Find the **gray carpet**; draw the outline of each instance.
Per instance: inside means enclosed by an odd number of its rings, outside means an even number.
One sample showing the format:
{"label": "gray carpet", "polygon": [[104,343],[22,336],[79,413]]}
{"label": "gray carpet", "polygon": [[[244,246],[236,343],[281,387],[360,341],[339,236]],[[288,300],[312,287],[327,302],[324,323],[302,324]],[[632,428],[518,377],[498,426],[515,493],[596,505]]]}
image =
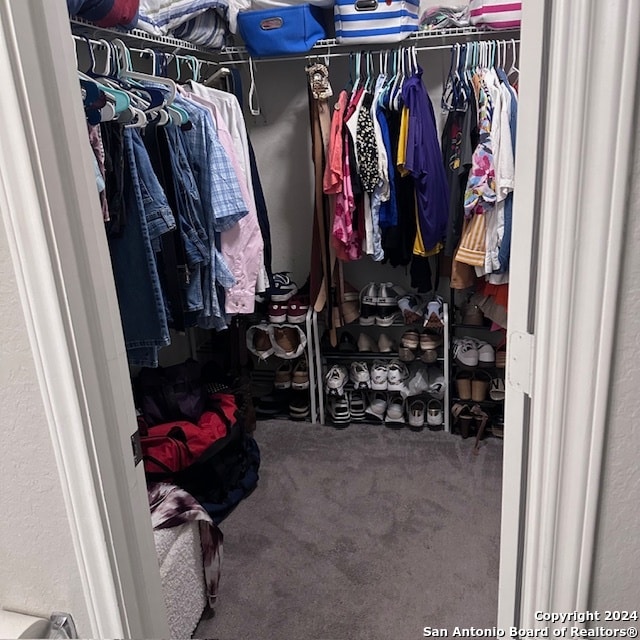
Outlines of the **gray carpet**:
{"label": "gray carpet", "polygon": [[497,606],[502,457],[502,441],[486,439],[478,455],[473,455],[473,440],[431,432],[393,431],[381,426],[353,425],[344,430],[285,421],[260,421],[256,435],[262,454],[260,485],[221,526],[224,533],[224,560],[219,599],[214,618],[201,621],[193,637],[223,640],[411,640],[423,637],[423,627],[494,626]]}

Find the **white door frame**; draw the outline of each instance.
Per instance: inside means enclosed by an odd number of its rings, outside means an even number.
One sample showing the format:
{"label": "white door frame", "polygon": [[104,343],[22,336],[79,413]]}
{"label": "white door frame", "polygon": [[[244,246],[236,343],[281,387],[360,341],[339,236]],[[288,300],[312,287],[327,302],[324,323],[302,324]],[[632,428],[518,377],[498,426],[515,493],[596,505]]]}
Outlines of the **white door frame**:
{"label": "white door frame", "polygon": [[[535,612],[588,611],[615,322],[631,159],[640,38],[640,4],[635,0],[548,1],[525,2],[522,41],[522,98],[518,124],[517,181],[514,208],[514,239],[509,313],[508,374],[501,559],[499,625],[532,628],[548,624],[535,619]],[[529,432],[511,433],[523,424],[525,394],[530,397]],[[522,453],[522,476],[515,474]],[[513,588],[519,589],[515,603]]]}
{"label": "white door frame", "polygon": [[[521,55],[522,88],[519,121],[510,319],[499,606],[499,625],[535,626],[534,611],[586,610],[588,598],[617,291],[631,140],[630,131],[640,35],[640,6],[636,0],[587,1],[557,0],[549,4],[547,39],[541,40],[545,3],[525,2]],[[6,225],[55,448],[83,577],[94,637],[167,637],[167,626],[141,468],[133,466],[129,438],[135,424],[121,326],[78,95],[73,52],[64,1],[0,0],[0,68],[9,67],[0,96],[0,204]],[[523,422],[530,415],[528,448],[523,450]],[[537,293],[533,315],[529,303],[530,282],[534,282]],[[589,137],[590,126],[597,121],[600,133]]]}
{"label": "white door frame", "polygon": [[168,626],[148,507],[143,467],[134,467],[130,436],[137,428],[116,295],[92,167],[92,161],[80,98],[73,42],[64,0],[0,0],[0,67],[4,84],[0,93],[0,205],[6,228],[49,424],[91,623],[91,638],[168,638]]}

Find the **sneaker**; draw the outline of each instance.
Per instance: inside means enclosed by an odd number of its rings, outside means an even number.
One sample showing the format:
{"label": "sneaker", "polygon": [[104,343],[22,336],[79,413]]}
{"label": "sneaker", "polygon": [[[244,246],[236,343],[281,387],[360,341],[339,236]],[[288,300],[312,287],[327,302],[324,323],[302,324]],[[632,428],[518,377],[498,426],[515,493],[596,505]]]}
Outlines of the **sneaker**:
{"label": "sneaker", "polygon": [[398,301],[398,304],[403,316],[405,324],[415,324],[421,322],[423,318],[422,310],[423,302],[419,296],[412,294],[402,296]]}
{"label": "sneaker", "polygon": [[409,377],[409,373],[405,364],[398,360],[394,360],[389,364],[387,378],[388,382],[387,389],[390,391],[403,391],[405,388],[405,383]]}
{"label": "sneaker", "polygon": [[427,306],[424,316],[425,317],[424,326],[427,327],[438,330],[444,328],[443,313],[443,301],[440,296],[436,296],[434,300],[430,301]]}
{"label": "sneaker", "polygon": [[258,402],[256,408],[256,415],[261,418],[266,419],[272,418],[282,413],[283,411],[282,394],[273,393],[261,397]]}
{"label": "sneaker", "polygon": [[377,361],[372,364],[370,375],[371,383],[371,389],[379,391],[387,389],[388,383],[388,368],[386,363]]}
{"label": "sneaker", "polygon": [[328,395],[337,395],[342,396],[344,393],[344,387],[346,383],[348,375],[346,367],[342,365],[333,365],[329,370],[325,376],[325,388]]}
{"label": "sneaker", "polygon": [[355,422],[361,422],[365,420],[366,414],[366,409],[365,392],[360,390],[355,390],[350,393],[349,400],[349,407],[351,420]]}
{"label": "sneaker", "polygon": [[386,335],[385,333],[381,333],[378,339],[378,348],[380,353],[390,353],[395,350],[394,347],[395,346],[393,340]]}
{"label": "sneaker", "polygon": [[291,280],[286,272],[281,272],[273,274],[273,286],[268,289],[267,294],[273,302],[286,302],[296,294],[298,290],[297,285]]}
{"label": "sneaker", "polygon": [[304,420],[310,417],[310,400],[308,391],[303,391],[300,390],[296,391],[291,391],[289,398],[289,415],[292,420]]}
{"label": "sneaker", "polygon": [[350,379],[354,386],[354,390],[370,388],[371,384],[369,371],[366,364],[367,363],[354,361],[350,366]]}
{"label": "sneaker", "polygon": [[297,362],[293,368],[291,376],[291,387],[295,390],[304,390],[309,388],[309,376],[308,363],[305,357]]}
{"label": "sneaker", "polygon": [[422,429],[425,422],[425,417],[426,405],[423,399],[417,397],[407,398],[407,420],[411,429]]}
{"label": "sneaker", "polygon": [[283,390],[291,388],[292,382],[292,367],[290,362],[285,362],[279,366],[276,370],[275,374],[274,387],[279,390]]}
{"label": "sneaker", "polygon": [[287,321],[287,305],[279,303],[270,303],[268,309],[268,318],[270,323],[283,323]]}
{"label": "sneaker", "polygon": [[377,391],[371,394],[369,403],[365,412],[367,417],[373,418],[374,420],[383,421],[386,413],[388,402],[386,393],[381,391]]}
{"label": "sneaker", "polygon": [[402,314],[398,311],[396,307],[388,306],[389,307],[381,306],[377,308],[375,319],[375,323],[379,326],[387,327],[391,326],[395,323],[402,323]]}
{"label": "sneaker", "polygon": [[470,367],[475,367],[478,365],[479,357],[478,350],[473,341],[466,338],[454,340],[453,356],[457,363],[463,366]]}
{"label": "sneaker", "polygon": [[344,428],[350,424],[351,418],[349,403],[346,397],[330,396],[327,402],[327,411],[329,423],[339,428]]}
{"label": "sneaker", "polygon": [[397,286],[390,282],[386,282],[379,285],[378,293],[376,301],[377,307],[391,307],[398,308],[398,301],[404,292]]}
{"label": "sneaker", "polygon": [[364,333],[360,333],[357,342],[358,351],[362,353],[367,352],[374,352],[377,350],[377,346],[373,339],[368,335]]}
{"label": "sneaker", "polygon": [[478,362],[479,366],[484,367],[492,367],[495,365],[496,357],[495,350],[492,345],[486,342],[477,340],[475,342],[476,347],[478,350]]}
{"label": "sneaker", "polygon": [[273,330],[274,350],[279,357],[287,359],[292,359],[298,357],[304,347],[302,343],[300,330],[296,327],[288,326],[274,326]]}
{"label": "sneaker", "polygon": [[394,394],[389,399],[385,417],[385,424],[403,425],[405,421],[404,414],[404,408],[405,404],[402,396]]}
{"label": "sneaker", "polygon": [[360,314],[359,323],[363,326],[370,326],[375,323],[376,309],[378,294],[378,285],[374,283],[369,283],[360,291]]}
{"label": "sneaker", "polygon": [[289,323],[298,324],[304,323],[306,321],[306,317],[309,310],[309,300],[301,296],[295,296],[289,301],[286,313],[286,318]]}
{"label": "sneaker", "polygon": [[416,331],[411,330],[404,333],[401,339],[401,343],[402,347],[409,349],[417,349],[419,344],[420,344],[419,335]]}

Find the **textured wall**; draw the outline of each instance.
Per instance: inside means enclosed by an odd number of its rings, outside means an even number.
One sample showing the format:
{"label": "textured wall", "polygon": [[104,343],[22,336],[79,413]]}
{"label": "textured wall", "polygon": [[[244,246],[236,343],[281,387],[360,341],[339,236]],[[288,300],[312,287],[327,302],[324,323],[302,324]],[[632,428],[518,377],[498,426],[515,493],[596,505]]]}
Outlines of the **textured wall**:
{"label": "textured wall", "polygon": [[[640,253],[637,249],[640,245],[640,117],[636,110],[636,134],[635,157],[631,172],[632,178],[631,194],[628,206],[626,245],[624,254],[615,350],[605,451],[598,535],[595,558],[591,608],[597,610],[638,609],[640,586],[640,466],[638,462],[638,439],[640,435],[640,405],[638,398],[640,379]],[[621,625],[611,622],[612,628]]]}
{"label": "textured wall", "polygon": [[0,218],[0,334],[0,414],[2,418],[2,461],[0,468],[0,607],[48,617],[53,610],[69,611],[75,618],[81,637],[87,637],[90,628],[59,477],[23,315],[4,227]]}

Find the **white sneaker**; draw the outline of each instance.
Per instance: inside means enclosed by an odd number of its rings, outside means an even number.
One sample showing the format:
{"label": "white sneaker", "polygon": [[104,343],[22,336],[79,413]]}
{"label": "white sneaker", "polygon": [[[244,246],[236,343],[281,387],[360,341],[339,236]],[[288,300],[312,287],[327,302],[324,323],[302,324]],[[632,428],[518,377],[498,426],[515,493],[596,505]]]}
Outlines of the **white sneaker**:
{"label": "white sneaker", "polygon": [[387,378],[388,382],[387,389],[390,391],[403,391],[405,388],[405,383],[409,376],[408,370],[405,364],[398,360],[394,360],[389,364]]}
{"label": "white sneaker", "polygon": [[350,379],[353,383],[355,389],[365,389],[370,388],[371,384],[370,375],[366,363],[355,361],[350,364]]}
{"label": "white sneaker", "polygon": [[387,400],[387,394],[381,391],[377,391],[371,394],[369,405],[368,404],[366,411],[366,415],[372,417],[377,420],[383,421],[384,419],[388,403]]}
{"label": "white sneaker", "polygon": [[425,421],[425,417],[426,405],[423,399],[414,397],[407,399],[407,414],[409,426],[415,429],[423,428]]}
{"label": "white sneaker", "polygon": [[476,347],[478,350],[478,362],[480,366],[490,367],[494,365],[496,360],[495,351],[492,345],[486,342],[482,341],[476,341]]}
{"label": "white sneaker", "polygon": [[333,365],[329,370],[325,376],[325,386],[327,394],[343,396],[344,391],[344,387],[348,378],[347,369],[342,365]]}
{"label": "white sneaker", "polygon": [[469,367],[474,367],[478,365],[479,358],[479,354],[474,342],[466,338],[454,340],[453,355],[454,359],[461,365]]}
{"label": "white sneaker", "polygon": [[375,320],[378,295],[378,285],[372,282],[365,286],[360,293],[360,314],[359,323],[363,326],[370,326],[374,324]]}
{"label": "white sneaker", "polygon": [[370,375],[371,383],[371,390],[387,390],[388,381],[387,379],[388,369],[386,363],[377,361],[372,364]]}
{"label": "white sneaker", "polygon": [[394,395],[389,400],[386,412],[385,423],[404,424],[404,398],[400,395]]}

